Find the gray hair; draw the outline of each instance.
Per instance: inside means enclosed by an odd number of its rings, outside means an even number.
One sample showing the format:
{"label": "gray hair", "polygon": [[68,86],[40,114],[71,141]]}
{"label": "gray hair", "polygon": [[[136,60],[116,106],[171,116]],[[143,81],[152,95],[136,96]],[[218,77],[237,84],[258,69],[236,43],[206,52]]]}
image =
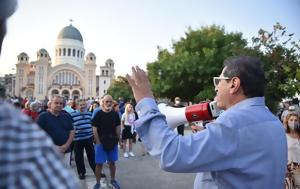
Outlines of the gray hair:
{"label": "gray hair", "polygon": [[37,101],[32,102],[30,105],[30,110],[35,111],[37,111],[41,104],[40,102],[36,100]]}

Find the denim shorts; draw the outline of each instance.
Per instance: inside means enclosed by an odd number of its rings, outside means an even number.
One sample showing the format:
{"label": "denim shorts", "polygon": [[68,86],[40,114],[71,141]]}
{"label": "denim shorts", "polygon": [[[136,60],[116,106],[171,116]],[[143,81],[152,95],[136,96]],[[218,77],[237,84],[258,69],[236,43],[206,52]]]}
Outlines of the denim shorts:
{"label": "denim shorts", "polygon": [[94,146],[95,152],[95,160],[96,164],[102,164],[106,162],[106,161],[110,162],[114,162],[118,160],[118,145],[116,144],[114,148],[110,151],[105,151],[102,144],[97,144]]}

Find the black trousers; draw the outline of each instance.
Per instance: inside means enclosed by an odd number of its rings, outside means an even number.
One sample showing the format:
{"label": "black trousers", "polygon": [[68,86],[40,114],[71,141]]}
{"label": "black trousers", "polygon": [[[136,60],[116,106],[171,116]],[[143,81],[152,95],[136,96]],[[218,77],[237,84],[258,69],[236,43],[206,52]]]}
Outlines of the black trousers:
{"label": "black trousers", "polygon": [[184,136],[184,125],[181,125],[177,127],[177,133],[183,136]]}
{"label": "black trousers", "polygon": [[95,165],[96,167],[95,160],[95,153],[93,143],[93,138],[91,137],[92,138],[76,141],[74,141],[74,144],[75,160],[77,168],[78,174],[85,174],[86,172],[84,161],[84,149],[85,149],[88,159],[89,164],[92,170],[95,172]]}

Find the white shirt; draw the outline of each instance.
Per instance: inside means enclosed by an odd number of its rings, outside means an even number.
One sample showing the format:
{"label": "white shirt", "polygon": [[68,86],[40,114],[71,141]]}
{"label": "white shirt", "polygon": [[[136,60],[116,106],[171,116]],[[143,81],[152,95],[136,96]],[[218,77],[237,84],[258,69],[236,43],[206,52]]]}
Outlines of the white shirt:
{"label": "white shirt", "polygon": [[288,152],[288,163],[295,162],[299,164],[300,164],[300,140],[292,137],[287,134],[286,136],[287,136]]}

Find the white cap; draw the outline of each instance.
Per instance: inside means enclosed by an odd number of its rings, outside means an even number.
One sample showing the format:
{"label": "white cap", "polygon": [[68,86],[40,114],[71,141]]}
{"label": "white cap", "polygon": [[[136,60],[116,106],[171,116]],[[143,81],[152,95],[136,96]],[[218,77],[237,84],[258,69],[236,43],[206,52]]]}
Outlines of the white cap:
{"label": "white cap", "polygon": [[0,20],[6,19],[7,18],[12,15],[15,11],[17,6],[17,0],[0,0]]}

